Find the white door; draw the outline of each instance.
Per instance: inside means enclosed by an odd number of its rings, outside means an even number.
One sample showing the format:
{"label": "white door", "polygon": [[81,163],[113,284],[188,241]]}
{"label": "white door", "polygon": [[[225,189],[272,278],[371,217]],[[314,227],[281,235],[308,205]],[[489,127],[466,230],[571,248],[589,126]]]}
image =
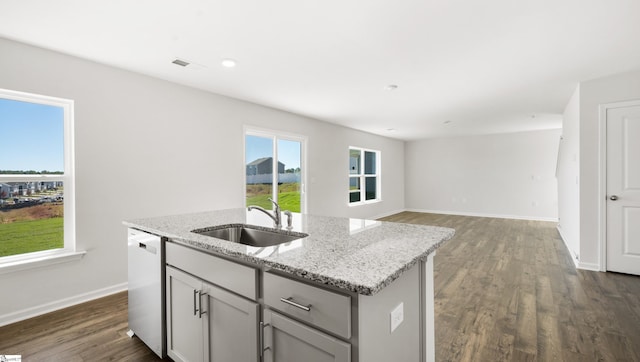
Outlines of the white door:
{"label": "white door", "polygon": [[607,110],[606,119],[607,145],[606,149],[607,157],[606,163],[607,175],[607,225],[606,242],[607,270],[612,271],[640,275],[640,105],[617,108],[611,108]]}

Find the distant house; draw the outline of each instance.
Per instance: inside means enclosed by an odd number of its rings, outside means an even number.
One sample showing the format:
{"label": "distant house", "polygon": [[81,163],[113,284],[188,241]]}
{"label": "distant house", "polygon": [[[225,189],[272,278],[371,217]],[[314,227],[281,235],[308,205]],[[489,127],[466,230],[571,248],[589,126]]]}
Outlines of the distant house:
{"label": "distant house", "polygon": [[36,187],[38,191],[41,191],[54,189],[62,186],[62,182],[60,181],[41,181],[36,183]]}
{"label": "distant house", "polygon": [[12,186],[8,184],[2,183],[0,183],[0,199],[8,198],[12,196]]}
{"label": "distant house", "polygon": [[33,182],[11,182],[7,183],[11,186],[11,192],[12,196],[25,196],[29,194],[29,191],[33,192],[35,188]]}
{"label": "distant house", "polygon": [[[246,165],[246,175],[250,176],[254,175],[271,174],[273,173],[272,167],[273,163],[273,157],[265,157],[254,160]],[[278,162],[278,173],[280,174],[285,172],[285,166],[282,162]]]}
{"label": "distant house", "polygon": [[32,193],[40,190],[39,186],[40,182],[9,182],[6,184],[10,186],[10,192],[12,196],[26,196]]}

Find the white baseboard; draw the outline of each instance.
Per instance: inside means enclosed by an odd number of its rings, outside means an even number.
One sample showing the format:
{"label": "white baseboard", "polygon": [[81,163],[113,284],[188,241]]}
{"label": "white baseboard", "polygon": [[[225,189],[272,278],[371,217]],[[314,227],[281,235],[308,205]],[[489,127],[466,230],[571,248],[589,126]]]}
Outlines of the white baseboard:
{"label": "white baseboard", "polygon": [[600,265],[596,263],[592,263],[582,262],[579,260],[579,256],[574,253],[569,246],[565,237],[562,232],[562,227],[557,227],[559,234],[567,249],[571,255],[576,268],[579,269],[593,271],[600,271]]}
{"label": "white baseboard", "polygon": [[68,307],[96,299],[127,290],[128,283],[122,283],[116,285],[85,293],[60,300],[33,307],[28,308],[18,311],[0,316],[0,327],[41,315]]}
{"label": "white baseboard", "polygon": [[397,214],[408,210],[404,209],[399,209],[401,210],[397,210],[389,212],[388,212],[371,217],[370,219],[375,220],[389,216]]}
{"label": "white baseboard", "polygon": [[405,211],[440,214],[465,216],[480,217],[496,218],[509,219],[524,220],[541,221],[558,222],[558,218],[544,217],[529,216],[513,215],[497,214],[477,213],[470,212],[452,211],[434,210],[422,209],[407,209],[403,211]]}
{"label": "white baseboard", "polygon": [[578,262],[577,267],[579,269],[587,270],[592,271],[600,271],[600,268],[598,264],[596,263],[590,263],[582,262]]}
{"label": "white baseboard", "polygon": [[562,232],[562,229],[559,224],[556,228],[560,236],[560,237],[568,251],[571,256],[572,261],[573,261],[576,268],[580,268],[579,265],[579,256],[575,254],[576,253],[570,249],[568,242],[567,244],[567,240],[565,237]]}

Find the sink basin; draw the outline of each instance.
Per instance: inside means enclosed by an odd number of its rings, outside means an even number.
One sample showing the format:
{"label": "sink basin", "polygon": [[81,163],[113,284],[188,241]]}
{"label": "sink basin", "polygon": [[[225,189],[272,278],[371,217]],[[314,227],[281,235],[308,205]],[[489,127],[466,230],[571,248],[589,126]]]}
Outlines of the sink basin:
{"label": "sink basin", "polygon": [[243,224],[234,224],[215,227],[211,227],[193,230],[192,232],[199,234],[252,246],[259,247],[264,247],[277,245],[309,236],[303,233],[259,227]]}

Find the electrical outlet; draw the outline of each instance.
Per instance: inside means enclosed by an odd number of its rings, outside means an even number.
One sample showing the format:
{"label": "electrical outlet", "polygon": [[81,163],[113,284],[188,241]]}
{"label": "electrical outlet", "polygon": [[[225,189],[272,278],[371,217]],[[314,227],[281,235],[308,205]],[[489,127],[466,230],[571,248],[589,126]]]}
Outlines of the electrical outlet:
{"label": "electrical outlet", "polygon": [[403,303],[401,303],[393,309],[390,314],[390,332],[393,332],[403,321],[404,316],[403,313]]}

